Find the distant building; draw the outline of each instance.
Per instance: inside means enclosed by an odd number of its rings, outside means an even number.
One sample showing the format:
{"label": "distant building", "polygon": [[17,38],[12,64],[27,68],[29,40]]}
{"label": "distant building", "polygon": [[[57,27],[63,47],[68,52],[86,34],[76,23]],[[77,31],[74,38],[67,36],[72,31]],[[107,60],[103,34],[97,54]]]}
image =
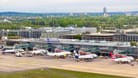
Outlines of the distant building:
{"label": "distant building", "polygon": [[107,10],[105,6],[103,9],[103,16],[105,17],[109,16],[107,12]]}
{"label": "distant building", "polygon": [[105,34],[97,33],[93,33],[95,34],[91,34],[83,35],[82,38],[84,40],[90,40],[103,41],[113,41],[113,34]]}
{"label": "distant building", "polygon": [[7,19],[2,19],[4,20],[0,20],[0,24],[2,22],[9,23],[13,23],[11,21]]}
{"label": "distant building", "polygon": [[137,41],[138,43],[138,34],[114,34],[113,37],[113,41],[119,41],[124,42]]}
{"label": "distant building", "polygon": [[47,32],[45,31],[41,33],[41,38],[58,38],[63,35],[72,33],[69,31],[65,31],[53,32]]}
{"label": "distant building", "polygon": [[[138,43],[138,34],[127,34],[123,33],[125,34],[121,33],[111,33],[113,34],[109,33],[94,33],[92,34],[85,34],[81,36],[81,39],[84,40],[90,40],[103,41],[119,41],[124,42],[137,41]],[[78,35],[76,34],[69,34],[61,36],[61,38],[66,39],[75,39],[75,35]]]}
{"label": "distant building", "polygon": [[72,34],[81,34],[85,32],[96,33],[97,31],[98,30],[94,27],[76,27],[78,28],[74,28],[74,31],[73,29]]}
{"label": "distant building", "polygon": [[0,33],[0,35],[5,36],[9,35],[8,34],[8,33],[12,33],[23,38],[58,38],[63,35],[75,33],[76,34],[80,34],[84,32],[96,33],[96,31],[97,31],[95,27],[88,27],[90,28],[84,27],[79,28],[81,27],[45,27],[37,29],[33,29],[29,27],[25,28],[27,29],[13,30],[7,30],[9,31],[5,30],[1,30]]}
{"label": "distant building", "polygon": [[128,12],[127,11],[126,16],[132,16],[132,14]]}
{"label": "distant building", "polygon": [[71,12],[70,11],[69,16],[73,16],[75,15]]}

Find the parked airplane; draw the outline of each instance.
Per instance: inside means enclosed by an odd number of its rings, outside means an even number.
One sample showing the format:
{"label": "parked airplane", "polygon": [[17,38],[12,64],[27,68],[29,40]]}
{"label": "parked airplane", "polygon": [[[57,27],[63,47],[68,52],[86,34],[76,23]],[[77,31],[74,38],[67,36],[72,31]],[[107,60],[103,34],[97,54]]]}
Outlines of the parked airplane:
{"label": "parked airplane", "polygon": [[25,55],[28,56],[41,55],[45,55],[46,54],[46,50],[42,49],[33,49],[32,51],[28,51],[24,52],[16,51],[15,55],[18,57],[21,57]]}
{"label": "parked airplane", "polygon": [[2,49],[2,54],[5,54],[9,53],[13,54],[17,51],[21,51],[19,52],[23,51],[22,52],[25,50],[21,49],[16,49],[13,47],[6,47]]}
{"label": "parked airplane", "polygon": [[42,49],[34,49],[31,51],[29,52],[32,53],[34,55],[45,55],[46,54],[46,50]]}
{"label": "parked airplane", "polygon": [[32,57],[34,55],[32,53],[28,52],[23,52],[17,51],[15,54],[16,57],[24,57],[22,56]]}
{"label": "parked airplane", "polygon": [[115,58],[114,61],[118,63],[131,63],[134,59],[134,58],[130,56],[126,56],[126,57],[119,58]]}
{"label": "parked airplane", "polygon": [[87,52],[79,51],[78,54],[75,50],[74,52],[75,58],[78,60],[83,59],[87,61],[91,61],[93,59],[97,57],[97,55],[96,54],[92,54]]}
{"label": "parked airplane", "polygon": [[62,57],[66,57],[66,56],[71,54],[72,53],[67,51],[55,52],[49,52],[47,49],[46,53],[48,56],[59,57],[64,56]]}
{"label": "parked airplane", "polygon": [[110,53],[110,55],[114,62],[115,61],[117,63],[132,63],[130,62],[134,61],[134,57],[121,54],[116,53],[114,54],[115,53]]}
{"label": "parked airplane", "polygon": [[79,58],[96,58],[98,56],[95,54],[89,54],[85,55],[79,55]]}

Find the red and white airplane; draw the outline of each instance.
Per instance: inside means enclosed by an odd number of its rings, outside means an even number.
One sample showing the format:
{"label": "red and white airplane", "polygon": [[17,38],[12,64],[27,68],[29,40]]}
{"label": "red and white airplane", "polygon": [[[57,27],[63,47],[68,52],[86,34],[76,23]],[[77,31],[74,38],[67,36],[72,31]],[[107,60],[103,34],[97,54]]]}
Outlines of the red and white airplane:
{"label": "red and white airplane", "polygon": [[129,56],[121,54],[115,53],[117,54],[115,54],[111,52],[110,55],[110,56],[113,60],[114,61],[117,63],[130,63],[135,59],[131,56]]}
{"label": "red and white airplane", "polygon": [[79,51],[79,58],[96,58],[98,56],[95,54],[93,54],[89,52]]}

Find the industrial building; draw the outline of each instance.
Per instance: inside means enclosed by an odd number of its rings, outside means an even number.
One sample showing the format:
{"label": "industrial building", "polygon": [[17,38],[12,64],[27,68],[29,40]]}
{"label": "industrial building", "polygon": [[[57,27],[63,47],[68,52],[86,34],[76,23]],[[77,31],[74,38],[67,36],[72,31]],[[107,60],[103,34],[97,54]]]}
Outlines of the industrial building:
{"label": "industrial building", "polygon": [[58,38],[63,35],[68,34],[73,34],[71,33],[80,34],[87,31],[91,33],[96,33],[97,31],[98,30],[94,27],[88,27],[90,28],[82,27],[78,28],[80,27],[75,28],[77,27],[42,27],[44,28],[34,29],[31,28],[27,29],[11,30],[1,30],[0,33],[1,36],[8,36],[9,33],[12,33],[23,38]]}
{"label": "industrial building", "polygon": [[[106,31],[107,32],[106,34],[104,30],[104,33],[96,33],[97,31],[98,30],[94,27],[80,27],[82,28],[76,27],[78,28],[72,27],[64,27],[66,28],[62,27],[43,27],[45,28],[33,29],[28,28],[30,29],[11,30],[1,30],[0,33],[1,36],[9,36],[7,35],[12,33],[16,35],[21,37],[22,38],[54,38],[69,39],[75,39],[76,34],[77,35],[79,35],[82,37],[79,39],[84,40],[90,40],[105,41],[119,41],[123,42],[138,41],[138,34],[136,33],[133,32],[135,31],[131,29],[131,33],[130,30],[126,30],[121,32],[111,31],[109,31],[113,33],[109,33]],[[85,33],[85,32],[89,32],[90,33]],[[83,34],[84,33],[86,34]]]}
{"label": "industrial building", "polygon": [[[91,40],[104,41],[118,41],[125,42],[138,41],[138,34],[130,34],[116,33],[111,33],[113,34],[109,33],[111,34],[107,33],[95,33],[91,34],[85,34],[81,35],[81,39],[84,40]],[[78,35],[76,34],[66,34],[68,35],[64,35],[59,38],[66,39],[75,39],[75,35]]]}

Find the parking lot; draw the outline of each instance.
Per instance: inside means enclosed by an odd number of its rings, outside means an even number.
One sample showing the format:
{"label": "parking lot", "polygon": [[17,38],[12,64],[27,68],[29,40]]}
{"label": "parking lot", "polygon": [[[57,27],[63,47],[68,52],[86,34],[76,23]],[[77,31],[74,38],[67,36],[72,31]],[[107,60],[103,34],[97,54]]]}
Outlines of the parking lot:
{"label": "parking lot", "polygon": [[117,75],[133,77],[138,77],[138,65],[132,66],[128,64],[118,64],[114,63],[111,59],[96,59],[91,62],[83,62],[85,61],[76,62],[73,58],[59,59],[53,57],[45,56],[26,57],[16,57],[13,55],[0,55],[0,71],[3,72],[9,72],[20,71],[33,69],[44,68],[55,68],[71,70],[80,71],[88,72],[101,73],[106,74]]}

